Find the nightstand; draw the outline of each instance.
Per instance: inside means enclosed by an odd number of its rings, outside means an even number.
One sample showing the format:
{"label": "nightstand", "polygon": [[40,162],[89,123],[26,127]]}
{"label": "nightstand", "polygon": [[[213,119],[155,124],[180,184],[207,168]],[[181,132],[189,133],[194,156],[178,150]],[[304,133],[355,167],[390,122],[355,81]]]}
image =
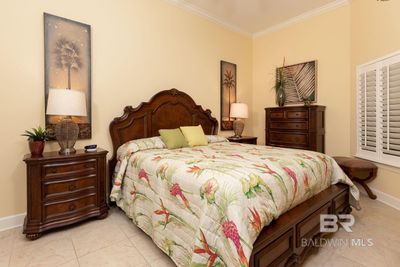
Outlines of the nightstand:
{"label": "nightstand", "polygon": [[98,148],[96,152],[87,153],[82,150],[77,150],[76,154],[68,155],[59,155],[58,152],[51,152],[43,153],[43,157],[33,157],[29,154],[24,156],[24,160],[27,166],[27,213],[24,224],[23,232],[27,238],[34,240],[40,237],[43,232],[51,229],[68,225],[93,217],[101,219],[106,217],[108,213],[108,208],[106,200],[106,156],[108,152]]}
{"label": "nightstand", "polygon": [[257,137],[247,136],[243,136],[239,138],[230,137],[226,138],[231,142],[241,143],[252,144],[256,145],[257,143]]}

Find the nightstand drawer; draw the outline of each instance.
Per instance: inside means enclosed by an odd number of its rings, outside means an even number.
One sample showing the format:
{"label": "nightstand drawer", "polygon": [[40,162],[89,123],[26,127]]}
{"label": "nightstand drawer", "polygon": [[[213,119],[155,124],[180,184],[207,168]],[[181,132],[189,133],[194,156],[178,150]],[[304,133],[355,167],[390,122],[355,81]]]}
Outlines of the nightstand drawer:
{"label": "nightstand drawer", "polygon": [[96,169],[97,161],[96,159],[87,159],[89,160],[79,161],[64,162],[48,164],[43,165],[43,171],[45,179],[50,179],[62,177],[78,177],[84,174],[96,173]]}
{"label": "nightstand drawer", "polygon": [[46,203],[44,209],[45,220],[50,220],[54,218],[67,216],[84,210],[96,207],[96,194],[95,193],[88,195],[77,199],[61,201],[58,202]]}
{"label": "nightstand drawer", "polygon": [[94,191],[96,188],[96,174],[89,175],[77,178],[59,181],[48,181],[44,183],[44,196],[46,200],[58,197],[62,197],[66,195],[78,193],[78,192],[89,191],[89,190]]}

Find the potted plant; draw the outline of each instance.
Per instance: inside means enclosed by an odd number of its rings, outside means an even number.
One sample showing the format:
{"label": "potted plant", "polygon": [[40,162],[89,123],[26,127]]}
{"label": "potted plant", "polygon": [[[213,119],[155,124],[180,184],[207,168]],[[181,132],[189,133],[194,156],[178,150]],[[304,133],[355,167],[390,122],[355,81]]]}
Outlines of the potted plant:
{"label": "potted plant", "polygon": [[32,156],[42,156],[45,144],[45,141],[47,141],[50,139],[50,135],[47,130],[43,128],[40,126],[36,127],[38,128],[32,128],[32,130],[30,131],[26,130],[24,134],[21,135],[24,136],[28,137],[29,144],[29,148]]}
{"label": "potted plant", "polygon": [[285,85],[284,77],[283,73],[283,69],[285,65],[285,60],[283,61],[283,65],[282,67],[277,69],[276,74],[276,78],[274,87],[276,94],[276,102],[280,107],[284,106],[286,98],[285,89],[284,91]]}
{"label": "potted plant", "polygon": [[304,106],[310,106],[312,102],[312,96],[307,96],[309,97],[301,97],[302,101],[304,104]]}

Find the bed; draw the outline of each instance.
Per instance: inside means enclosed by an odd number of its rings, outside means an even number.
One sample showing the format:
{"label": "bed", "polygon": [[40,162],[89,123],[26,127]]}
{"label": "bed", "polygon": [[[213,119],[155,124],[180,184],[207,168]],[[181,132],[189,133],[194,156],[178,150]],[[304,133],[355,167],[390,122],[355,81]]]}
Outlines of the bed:
{"label": "bed", "polygon": [[[358,198],[358,191],[331,158],[325,155],[315,152],[231,143],[217,136],[218,123],[209,110],[204,110],[187,94],[175,89],[160,92],[136,108],[126,107],[122,116],[113,120],[110,125],[110,130],[114,154],[109,162],[110,182],[110,198],[145,232],[152,237],[155,243],[179,266],[288,266],[300,264],[316,242],[307,242],[321,237],[319,226],[320,214],[351,213],[350,197]],[[157,130],[201,125],[210,142],[208,146],[171,150],[165,149]]]}

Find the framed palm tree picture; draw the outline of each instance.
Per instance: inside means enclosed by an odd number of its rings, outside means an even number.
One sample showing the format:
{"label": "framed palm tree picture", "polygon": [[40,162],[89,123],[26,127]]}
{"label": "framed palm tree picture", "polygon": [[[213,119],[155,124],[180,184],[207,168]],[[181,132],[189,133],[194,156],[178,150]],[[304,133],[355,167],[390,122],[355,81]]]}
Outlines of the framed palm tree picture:
{"label": "framed palm tree picture", "polygon": [[[84,92],[86,97],[86,101],[87,117],[71,117],[79,125],[79,139],[87,139],[91,138],[91,52],[91,30],[90,25],[45,13],[44,14],[44,44],[45,66],[45,96],[46,110],[49,88],[61,89],[78,90]],[[54,131],[55,126],[62,117],[53,115],[46,115],[46,128],[51,131]]]}
{"label": "framed palm tree picture", "polygon": [[233,130],[233,118],[230,117],[230,109],[232,103],[236,102],[236,89],[237,81],[236,64],[230,63],[225,61],[221,61],[220,71],[221,103],[221,130]]}

